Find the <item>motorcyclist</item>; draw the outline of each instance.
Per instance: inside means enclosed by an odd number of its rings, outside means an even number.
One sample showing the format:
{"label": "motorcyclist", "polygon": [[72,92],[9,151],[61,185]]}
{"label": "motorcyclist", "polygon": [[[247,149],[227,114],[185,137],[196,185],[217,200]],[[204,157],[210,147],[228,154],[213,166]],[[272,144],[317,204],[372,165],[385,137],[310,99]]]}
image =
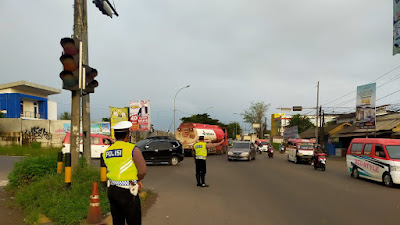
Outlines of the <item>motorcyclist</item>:
{"label": "motorcyclist", "polygon": [[315,165],[313,164],[316,163],[318,159],[318,154],[323,153],[322,149],[321,151],[321,147],[318,143],[314,149],[314,152],[312,157],[311,160],[311,165]]}

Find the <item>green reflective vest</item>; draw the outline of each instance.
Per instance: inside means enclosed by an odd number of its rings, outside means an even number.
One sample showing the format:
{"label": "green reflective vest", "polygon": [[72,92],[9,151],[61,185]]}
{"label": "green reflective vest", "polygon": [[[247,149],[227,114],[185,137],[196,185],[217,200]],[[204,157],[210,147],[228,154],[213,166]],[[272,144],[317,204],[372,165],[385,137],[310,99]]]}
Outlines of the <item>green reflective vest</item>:
{"label": "green reflective vest", "polygon": [[136,145],[122,141],[117,141],[107,149],[103,154],[103,158],[108,170],[107,178],[114,181],[123,181],[138,180],[137,169],[133,161],[133,150]]}
{"label": "green reflective vest", "polygon": [[206,143],[204,142],[198,142],[194,144],[194,148],[196,156],[196,159],[203,159],[205,160],[207,156],[207,154]]}

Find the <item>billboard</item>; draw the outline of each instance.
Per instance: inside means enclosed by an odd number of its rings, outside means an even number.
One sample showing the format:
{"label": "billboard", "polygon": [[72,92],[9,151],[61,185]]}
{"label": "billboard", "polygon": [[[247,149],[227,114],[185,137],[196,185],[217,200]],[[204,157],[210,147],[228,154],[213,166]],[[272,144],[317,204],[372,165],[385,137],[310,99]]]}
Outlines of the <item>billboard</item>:
{"label": "billboard", "polygon": [[376,83],[372,83],[370,84],[359,86],[357,87],[356,108],[356,125],[357,129],[361,128],[362,129],[375,129],[376,109]]}
{"label": "billboard", "polygon": [[286,127],[283,134],[283,138],[286,140],[291,139],[297,139],[298,137],[298,126],[294,126],[292,127]]}
{"label": "billboard", "polygon": [[393,0],[393,55],[398,54],[400,51],[400,0]]}
{"label": "billboard", "polygon": [[151,129],[150,114],[150,101],[148,100],[141,100],[139,101],[130,101],[129,114],[130,120],[132,123],[131,131],[147,131]]}
{"label": "billboard", "polygon": [[[97,134],[110,135],[110,123],[108,122],[94,122],[96,123],[91,123],[90,126],[91,131],[89,131],[93,134]],[[70,132],[71,130],[71,124],[69,123],[64,123],[64,133]],[[80,133],[82,133],[82,126],[80,126]]]}
{"label": "billboard", "polygon": [[[110,107],[110,119],[111,127],[115,125],[117,123],[123,121],[128,121],[128,108],[122,108]],[[114,131],[112,129],[111,132],[111,136],[114,140],[115,139],[114,135]]]}

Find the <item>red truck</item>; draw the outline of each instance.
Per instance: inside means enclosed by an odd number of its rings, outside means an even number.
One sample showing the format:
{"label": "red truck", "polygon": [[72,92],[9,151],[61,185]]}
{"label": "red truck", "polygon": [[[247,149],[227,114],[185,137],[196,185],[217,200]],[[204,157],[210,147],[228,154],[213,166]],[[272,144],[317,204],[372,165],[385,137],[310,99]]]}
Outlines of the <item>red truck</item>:
{"label": "red truck", "polygon": [[186,155],[192,155],[193,145],[199,140],[199,136],[204,136],[205,141],[207,144],[208,154],[226,154],[228,147],[228,140],[226,128],[222,128],[217,125],[213,125],[194,123],[182,123],[178,128],[174,137],[181,142],[183,146]]}

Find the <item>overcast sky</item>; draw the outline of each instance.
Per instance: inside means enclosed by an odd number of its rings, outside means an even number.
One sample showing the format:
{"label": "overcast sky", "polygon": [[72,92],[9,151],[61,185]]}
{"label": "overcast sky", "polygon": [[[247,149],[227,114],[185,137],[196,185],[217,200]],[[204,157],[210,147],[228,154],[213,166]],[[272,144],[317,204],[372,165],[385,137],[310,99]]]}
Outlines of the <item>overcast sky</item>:
{"label": "overcast sky", "polygon": [[[204,0],[200,1],[182,0],[116,0],[115,5],[120,16],[111,18],[105,16],[88,0],[89,65],[99,70],[99,86],[91,96],[91,116],[93,121],[99,121],[103,117],[109,117],[109,106],[124,107],[129,105],[129,101],[147,99],[151,101],[152,121],[156,129],[168,130],[173,120],[173,102],[175,94],[180,88],[189,84],[190,88],[182,90],[176,98],[177,120],[183,116],[207,112],[214,118],[226,123],[233,121],[241,122],[241,117],[232,113],[242,113],[252,102],[263,101],[271,104],[268,114],[281,112],[275,108],[299,105],[306,107],[316,107],[316,83],[320,80],[320,101],[323,106],[355,107],[356,87],[375,80],[389,71],[396,69],[377,80],[377,105],[389,103],[399,103],[400,92],[384,97],[399,89],[400,79],[396,79],[400,71],[400,57],[392,55],[392,28],[393,2],[370,0],[302,0],[298,1],[280,0]],[[66,1],[42,0],[37,1],[23,0],[0,0],[0,50],[1,84],[22,80],[61,89],[62,83],[59,77],[62,67],[59,60],[62,50],[59,39],[73,35],[73,0]],[[63,89],[61,94],[48,97],[58,103],[58,114],[70,110],[71,92]],[[326,112],[340,112],[353,110],[351,108],[327,108]],[[350,94],[334,102],[329,102],[349,93]]]}

